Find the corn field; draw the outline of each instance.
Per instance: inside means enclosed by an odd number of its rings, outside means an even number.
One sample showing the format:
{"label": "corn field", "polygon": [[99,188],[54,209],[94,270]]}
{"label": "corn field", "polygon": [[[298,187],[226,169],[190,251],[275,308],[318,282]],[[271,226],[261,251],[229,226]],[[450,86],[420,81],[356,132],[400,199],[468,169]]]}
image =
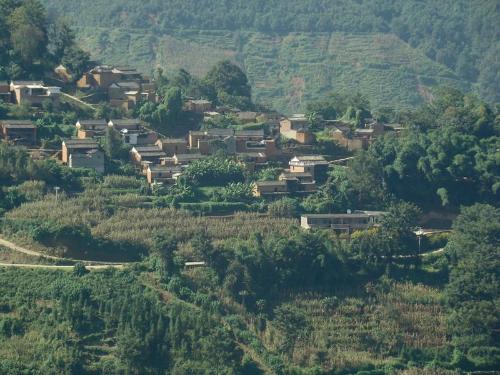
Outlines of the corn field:
{"label": "corn field", "polygon": [[[401,347],[420,349],[429,348],[441,348],[449,344],[446,325],[446,313],[443,305],[441,293],[437,290],[423,285],[408,283],[392,283],[390,290],[361,294],[356,292],[336,298],[317,292],[304,292],[296,295],[285,302],[299,311],[306,317],[307,323],[305,331],[298,336],[291,354],[291,361],[298,366],[310,366],[319,365],[325,369],[344,368],[359,366],[367,363],[380,364],[388,363],[397,357]],[[268,347],[277,351],[284,334],[271,322],[261,336]]]}

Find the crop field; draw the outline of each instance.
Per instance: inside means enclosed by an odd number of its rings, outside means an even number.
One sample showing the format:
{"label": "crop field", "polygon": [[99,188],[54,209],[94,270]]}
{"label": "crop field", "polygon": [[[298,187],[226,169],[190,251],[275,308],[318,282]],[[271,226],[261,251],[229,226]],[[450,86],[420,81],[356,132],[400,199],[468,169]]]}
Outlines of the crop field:
{"label": "crop field", "polygon": [[[231,237],[246,239],[255,234],[287,233],[298,224],[296,220],[272,218],[253,213],[238,213],[229,217],[219,217],[197,216],[182,210],[166,208],[143,208],[148,205],[147,198],[135,193],[121,194],[115,185],[114,189],[89,190],[77,197],[61,197],[56,201],[53,197],[41,201],[25,204],[7,214],[4,226],[4,235],[15,239],[17,243],[58,256],[82,255],[82,250],[101,260],[104,255],[93,249],[89,249],[85,239],[105,243],[105,249],[118,245],[120,249],[127,248],[133,257],[146,253],[153,246],[156,235],[169,235],[182,242],[187,241],[197,234],[204,233],[214,241]],[[41,228],[51,228],[62,232],[61,237],[71,235],[71,241],[37,241]],[[54,231],[50,236],[57,237]],[[115,254],[119,258],[119,254]]]}
{"label": "crop field", "polygon": [[[291,361],[298,366],[312,366],[320,364],[327,369],[351,368],[369,363],[384,365],[396,361],[402,347],[408,350],[424,350],[428,347],[438,351],[444,350],[449,343],[447,334],[446,315],[442,293],[437,289],[420,284],[393,282],[384,287],[376,286],[371,284],[349,291],[345,289],[336,292],[333,298],[328,294],[306,292],[293,295],[283,304],[295,310],[305,318],[303,333],[296,339],[291,356]],[[264,342],[271,348],[276,348],[283,335],[272,321],[264,335]]]}

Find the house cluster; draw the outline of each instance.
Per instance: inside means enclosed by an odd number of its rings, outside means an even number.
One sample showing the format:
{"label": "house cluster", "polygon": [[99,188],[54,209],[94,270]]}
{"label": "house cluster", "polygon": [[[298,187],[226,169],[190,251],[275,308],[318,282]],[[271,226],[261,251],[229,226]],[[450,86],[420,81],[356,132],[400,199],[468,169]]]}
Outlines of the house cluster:
{"label": "house cluster", "polygon": [[310,155],[308,156],[297,156],[291,159],[289,163],[289,169],[284,170],[279,177],[277,181],[259,181],[254,184],[253,194],[255,197],[274,198],[278,198],[289,195],[306,195],[311,194],[317,191],[317,185],[321,183],[325,182],[329,163],[321,155]]}
{"label": "house cluster", "polygon": [[101,65],[95,67],[81,77],[77,82],[77,87],[82,90],[87,91],[96,91],[104,94],[109,103],[113,107],[120,107],[128,110],[133,108],[141,101],[150,101],[157,102],[156,89],[156,85],[150,78],[145,76],[134,68],[126,67],[118,67],[105,65]]}
{"label": "house cluster", "polygon": [[[402,129],[399,124],[385,124],[372,119],[366,122],[362,128],[357,128],[353,129],[352,125],[338,120],[325,120],[323,125],[328,132],[332,140],[336,141],[339,145],[344,147],[349,151],[354,151],[367,149],[376,138],[383,135],[388,132],[394,132],[399,133]],[[304,114],[297,114],[285,119],[280,120],[280,133],[282,137],[293,140],[300,144],[307,145],[311,145],[316,141],[314,133],[310,130],[310,121]]]}
{"label": "house cluster", "polygon": [[148,177],[148,183],[173,183],[187,166],[194,161],[214,154],[220,150],[233,157],[251,168],[257,168],[267,165],[268,160],[272,159],[278,152],[275,140],[266,138],[263,130],[242,130],[214,128],[205,130],[190,131],[186,138],[159,138],[153,143],[133,147],[130,153],[132,162]]}
{"label": "house cluster", "polygon": [[138,147],[153,144],[157,141],[158,137],[157,133],[146,128],[139,119],[115,119],[108,121],[100,119],[90,120],[78,120],[75,125],[76,131],[76,138],[69,139],[62,141],[61,157],[62,163],[71,168],[89,168],[94,169],[100,173],[104,173],[104,154],[100,145],[100,140],[105,137],[107,132],[111,131],[120,137],[123,144]]}
{"label": "house cluster", "polygon": [[11,103],[19,105],[25,105],[33,107],[42,107],[46,102],[54,107],[58,107],[60,103],[61,89],[60,87],[46,85],[41,81],[11,81],[10,83],[6,82],[0,82],[0,100],[6,103]]}
{"label": "house cluster", "polygon": [[372,119],[369,119],[362,128],[357,128],[353,130],[350,124],[343,123],[342,121],[328,121],[327,124],[331,138],[349,151],[366,150],[375,140],[377,138],[389,132],[395,132],[397,135],[402,129],[399,124],[385,124]]}

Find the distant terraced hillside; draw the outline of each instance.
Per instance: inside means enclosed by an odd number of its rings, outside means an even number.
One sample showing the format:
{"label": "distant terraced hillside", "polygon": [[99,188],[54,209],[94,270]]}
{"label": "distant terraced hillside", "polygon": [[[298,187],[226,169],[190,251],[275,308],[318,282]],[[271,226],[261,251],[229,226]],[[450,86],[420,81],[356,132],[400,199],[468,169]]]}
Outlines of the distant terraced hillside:
{"label": "distant terraced hillside", "polygon": [[133,65],[148,73],[161,66],[168,72],[183,68],[196,75],[202,75],[217,62],[223,59],[230,59],[240,64],[245,70],[252,84],[254,97],[257,102],[270,103],[277,109],[288,113],[303,110],[307,101],[316,99],[332,91],[360,91],[369,97],[373,107],[386,107],[407,108],[420,104],[428,94],[430,87],[443,84],[456,86],[468,90],[468,85],[459,79],[450,69],[433,61],[392,34],[378,33],[292,33],[282,36],[246,31],[239,32],[204,30],[172,32],[168,35],[158,36],[141,30],[96,28],[78,28],[78,34],[82,46],[92,53],[94,57],[107,62]]}

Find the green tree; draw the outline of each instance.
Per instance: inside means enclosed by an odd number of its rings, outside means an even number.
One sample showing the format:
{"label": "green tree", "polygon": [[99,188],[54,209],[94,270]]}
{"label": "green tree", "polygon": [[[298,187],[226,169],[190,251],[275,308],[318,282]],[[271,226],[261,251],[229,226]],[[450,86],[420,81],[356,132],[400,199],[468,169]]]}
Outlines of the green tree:
{"label": "green tree", "polygon": [[243,110],[252,108],[251,97],[251,88],[244,72],[236,65],[227,60],[219,63],[207,73],[204,79],[204,83],[208,91],[207,93],[210,99],[220,104],[236,106]]}
{"label": "green tree", "polygon": [[25,0],[22,5],[16,8],[9,16],[8,23],[10,29],[12,49],[18,55],[25,66],[31,66],[34,62],[39,61],[46,55],[48,39],[46,27],[46,15],[45,10],[38,0]]}
{"label": "green tree", "polygon": [[468,360],[481,369],[491,369],[498,367],[499,359],[498,347],[500,343],[495,331],[500,323],[499,296],[500,284],[498,278],[500,266],[500,210],[492,206],[481,204],[477,204],[470,207],[464,207],[453,225],[453,232],[446,248],[451,260],[451,272],[446,291],[447,302],[451,309],[450,318],[450,327],[453,334],[453,341],[457,348],[466,355]]}

